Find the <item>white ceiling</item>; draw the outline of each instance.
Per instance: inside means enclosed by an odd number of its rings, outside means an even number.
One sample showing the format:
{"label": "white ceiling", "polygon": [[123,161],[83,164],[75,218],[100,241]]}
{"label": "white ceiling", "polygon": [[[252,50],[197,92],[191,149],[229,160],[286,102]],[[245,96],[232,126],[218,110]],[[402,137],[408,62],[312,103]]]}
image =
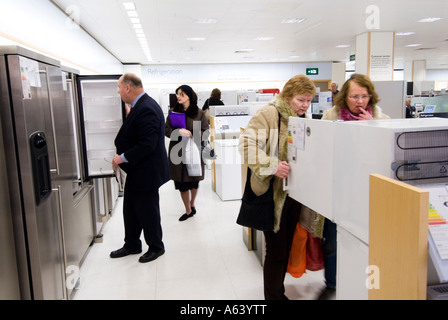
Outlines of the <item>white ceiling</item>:
{"label": "white ceiling", "polygon": [[[138,40],[123,4],[131,0],[50,0],[74,19],[103,46],[123,63],[156,64],[241,63],[324,61],[349,61],[349,56],[355,53],[355,35],[370,31],[416,32],[412,36],[395,36],[395,67],[403,67],[406,62],[425,59],[428,69],[448,69],[448,0],[302,0],[165,0],[133,0],[150,50],[151,62],[146,56]],[[378,6],[379,30],[368,29],[366,24],[374,15],[365,9],[372,4]],[[289,24],[280,22],[289,18],[305,18],[305,22]],[[416,22],[426,17],[441,17],[444,19],[431,23]],[[216,19],[216,24],[195,23],[199,19]],[[193,37],[203,37],[202,41],[186,40]],[[260,37],[270,37],[272,40],[255,40]],[[336,45],[351,45],[347,48],[337,48]],[[410,44],[422,44],[416,47],[405,47]],[[249,52],[237,52],[243,49],[253,49]]]}

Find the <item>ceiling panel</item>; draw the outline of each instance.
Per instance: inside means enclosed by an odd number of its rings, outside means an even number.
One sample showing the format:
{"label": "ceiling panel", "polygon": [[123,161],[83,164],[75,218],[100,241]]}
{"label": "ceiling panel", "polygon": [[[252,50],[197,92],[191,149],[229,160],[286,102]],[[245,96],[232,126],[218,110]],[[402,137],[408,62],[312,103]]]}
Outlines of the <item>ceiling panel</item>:
{"label": "ceiling panel", "polygon": [[[372,2],[378,7],[380,28],[376,31],[416,32],[409,36],[396,36],[395,49],[396,60],[407,61],[422,59],[427,60],[427,68],[448,68],[448,0],[381,0],[377,1],[365,0],[318,0],[310,1],[284,0],[278,1],[260,0],[191,0],[187,2],[179,0],[134,0],[135,5],[151,52],[151,60],[147,59],[139,43],[122,3],[130,0],[56,0],[51,1],[65,11],[70,8],[79,9],[79,23],[86,30],[100,43],[123,63],[160,64],[217,63],[221,62],[244,63],[256,62],[313,61],[348,61],[350,55],[355,53],[355,36],[370,30],[365,26],[369,15],[365,10]],[[445,19],[432,23],[420,23],[416,20],[427,17],[442,17]],[[287,18],[306,18],[305,22],[292,24],[280,23]],[[217,19],[215,24],[194,23],[198,19]],[[206,38],[202,41],[190,41],[186,38]],[[350,48],[335,48],[340,44],[349,44]],[[405,45],[418,43],[422,46],[410,48]],[[242,49],[254,49],[245,53],[234,53]],[[259,37],[269,37],[273,40],[254,40]]]}

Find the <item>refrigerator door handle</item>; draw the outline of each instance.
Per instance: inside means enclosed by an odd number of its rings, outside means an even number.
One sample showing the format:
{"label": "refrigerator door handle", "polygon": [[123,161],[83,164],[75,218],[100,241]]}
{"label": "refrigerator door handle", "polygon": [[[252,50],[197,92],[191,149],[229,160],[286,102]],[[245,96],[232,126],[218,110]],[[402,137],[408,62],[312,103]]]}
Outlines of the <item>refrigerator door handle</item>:
{"label": "refrigerator door handle", "polygon": [[56,173],[58,176],[60,173],[59,166],[59,162],[58,151],[56,134],[55,125],[54,112],[53,108],[53,104],[50,87],[50,80],[48,71],[48,67],[44,70],[39,70],[40,73],[45,73],[47,82],[47,88],[49,100],[51,124],[53,138],[55,153],[55,162],[56,168],[54,169],[50,169],[51,173]]}
{"label": "refrigerator door handle", "polygon": [[61,240],[62,258],[61,270],[63,286],[63,299],[66,300],[68,299],[67,290],[66,278],[67,262],[66,252],[65,248],[66,248],[64,228],[63,210],[62,203],[62,196],[61,185],[58,185],[57,188],[52,188],[52,191],[57,192],[58,196],[58,211],[57,209],[58,214],[57,216],[59,224],[59,231]]}
{"label": "refrigerator door handle", "polygon": [[31,134],[29,138],[33,172],[33,176],[34,186],[35,190],[36,204],[39,205],[50,196],[51,192],[51,179],[50,174],[48,154],[48,148],[44,132],[36,132]]}

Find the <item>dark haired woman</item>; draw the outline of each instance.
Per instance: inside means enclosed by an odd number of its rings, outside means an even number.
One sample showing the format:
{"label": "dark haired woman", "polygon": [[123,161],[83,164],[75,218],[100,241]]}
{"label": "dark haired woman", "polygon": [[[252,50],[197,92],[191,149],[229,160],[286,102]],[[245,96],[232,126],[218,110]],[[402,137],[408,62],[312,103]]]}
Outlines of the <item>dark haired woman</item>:
{"label": "dark haired woman", "polygon": [[174,182],[176,190],[180,191],[181,197],[185,207],[185,213],[180,217],[179,221],[183,221],[191,217],[196,214],[195,203],[199,185],[199,181],[204,180],[204,164],[201,157],[201,164],[202,176],[189,176],[186,166],[181,160],[183,157],[182,153],[185,149],[185,145],[188,139],[183,139],[183,137],[193,138],[200,151],[201,149],[201,142],[207,139],[209,126],[208,121],[204,113],[197,105],[197,95],[189,85],[182,85],[176,89],[177,104],[169,110],[171,112],[184,113],[186,117],[186,128],[174,128],[171,123],[170,116],[166,118],[165,134],[170,140],[168,152],[169,164],[171,178]]}

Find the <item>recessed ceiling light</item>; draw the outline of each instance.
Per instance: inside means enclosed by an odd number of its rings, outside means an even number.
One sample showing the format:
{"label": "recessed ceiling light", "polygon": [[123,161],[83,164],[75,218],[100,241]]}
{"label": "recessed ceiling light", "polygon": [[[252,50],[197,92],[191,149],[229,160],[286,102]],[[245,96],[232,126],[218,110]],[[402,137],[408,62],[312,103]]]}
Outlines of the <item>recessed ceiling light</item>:
{"label": "recessed ceiling light", "polygon": [[195,18],[194,23],[203,24],[210,24],[217,23],[217,19],[209,18],[199,18],[201,19],[196,19]]}
{"label": "recessed ceiling light", "polygon": [[417,21],[417,22],[428,23],[434,22],[443,19],[440,17],[427,17],[429,18],[424,18]]}
{"label": "recessed ceiling light", "polygon": [[206,39],[203,37],[190,37],[188,38],[187,39],[187,40],[192,41],[203,41]]}
{"label": "recessed ceiling light", "polygon": [[397,36],[406,36],[415,34],[415,32],[398,32],[394,34]]}
{"label": "recessed ceiling light", "polygon": [[423,45],[421,44],[408,44],[410,45],[406,45],[406,47],[415,47]]}
{"label": "recessed ceiling light", "polygon": [[238,49],[240,50],[236,50],[235,53],[245,53],[254,51],[254,49]]}
{"label": "recessed ceiling light", "polygon": [[288,57],[292,59],[297,59],[301,57],[297,55],[293,55],[293,56]]}
{"label": "recessed ceiling light", "polygon": [[275,39],[272,37],[258,37],[256,38],[255,39],[255,40],[260,41],[267,41]]}
{"label": "recessed ceiling light", "polygon": [[280,22],[283,23],[290,23],[288,24],[295,23],[300,23],[306,20],[305,18],[287,18]]}
{"label": "recessed ceiling light", "polygon": [[136,10],[135,5],[133,2],[123,2],[123,5],[126,10]]}
{"label": "recessed ceiling light", "polygon": [[342,44],[340,45],[336,45],[336,48],[347,48],[351,46],[347,44]]}
{"label": "recessed ceiling light", "polygon": [[139,18],[130,18],[131,23],[134,24],[140,24],[141,23]]}

